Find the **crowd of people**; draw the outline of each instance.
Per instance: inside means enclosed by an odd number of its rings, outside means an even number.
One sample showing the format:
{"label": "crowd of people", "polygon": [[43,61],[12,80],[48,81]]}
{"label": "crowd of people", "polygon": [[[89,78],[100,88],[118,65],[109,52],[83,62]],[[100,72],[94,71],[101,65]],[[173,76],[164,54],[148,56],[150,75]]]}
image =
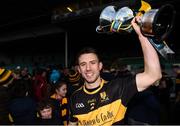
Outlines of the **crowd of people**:
{"label": "crowd of people", "polygon": [[[79,72],[75,69],[69,69],[65,68],[63,69],[60,67],[49,66],[44,68],[35,68],[31,74],[27,68],[28,67],[21,68],[17,67],[16,69],[8,70],[1,68],[0,71],[1,77],[0,81],[6,78],[6,80],[1,82],[0,89],[0,123],[3,124],[54,124],[67,125],[70,118],[70,103],[69,99],[73,92],[80,88],[84,83],[82,78]],[[125,116],[125,123],[128,124],[178,124],[179,101],[178,74],[179,68],[174,72],[177,72],[176,87],[175,94],[176,92],[176,97],[174,100],[173,104],[171,103],[170,94],[173,87],[173,81],[171,77],[166,73],[162,70],[163,76],[160,81],[158,86],[151,86],[146,90],[142,92],[136,94],[129,103],[128,106],[127,112]],[[105,65],[100,74],[104,80],[109,81],[115,78],[121,78],[130,76],[136,73],[127,69],[127,66],[125,65],[118,69],[114,71],[110,71],[110,66]]]}
{"label": "crowd of people", "polygon": [[27,67],[21,68],[19,66],[15,69],[10,70],[3,68],[0,69],[1,76],[0,80],[2,83],[0,86],[1,91],[0,94],[0,107],[1,105],[0,114],[0,124],[54,124],[67,125],[69,120],[69,97],[72,93],[71,91],[78,89],[81,85],[80,80],[81,82],[80,74],[74,69],[68,70],[68,74],[65,68],[63,73],[62,69],[52,65],[45,68],[40,68],[38,67],[33,70],[33,73],[30,73]]}

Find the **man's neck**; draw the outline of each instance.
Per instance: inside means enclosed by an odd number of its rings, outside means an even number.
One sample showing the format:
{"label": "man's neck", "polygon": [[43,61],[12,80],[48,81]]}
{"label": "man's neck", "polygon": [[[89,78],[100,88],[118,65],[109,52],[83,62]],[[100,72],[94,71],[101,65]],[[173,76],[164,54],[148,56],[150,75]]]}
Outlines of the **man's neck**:
{"label": "man's neck", "polygon": [[93,83],[89,83],[85,82],[85,87],[88,89],[92,89],[96,88],[100,86],[101,82],[102,81],[100,77]]}

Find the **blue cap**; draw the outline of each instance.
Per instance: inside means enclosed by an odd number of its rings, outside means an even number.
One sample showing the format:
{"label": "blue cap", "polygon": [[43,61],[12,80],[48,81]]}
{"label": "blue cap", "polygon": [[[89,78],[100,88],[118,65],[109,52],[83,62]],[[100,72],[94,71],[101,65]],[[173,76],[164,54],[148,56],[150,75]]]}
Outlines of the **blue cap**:
{"label": "blue cap", "polygon": [[50,75],[50,83],[54,84],[60,79],[61,75],[61,73],[57,70],[53,69],[55,70],[52,70],[52,73]]}

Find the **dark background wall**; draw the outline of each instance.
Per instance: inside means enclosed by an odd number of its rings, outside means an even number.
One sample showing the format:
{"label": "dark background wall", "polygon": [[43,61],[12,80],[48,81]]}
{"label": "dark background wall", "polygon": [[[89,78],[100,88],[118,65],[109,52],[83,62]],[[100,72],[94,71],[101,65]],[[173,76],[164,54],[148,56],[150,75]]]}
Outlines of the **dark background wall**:
{"label": "dark background wall", "polygon": [[[102,1],[94,0],[94,5],[89,4],[89,6],[85,5],[82,1],[64,1],[52,0],[47,1],[39,0],[26,0],[28,1],[19,0],[15,1],[8,0],[2,1],[1,6],[0,29],[0,53],[1,59],[7,59],[2,57],[8,57],[8,63],[14,63],[23,62],[27,59],[28,62],[33,61],[37,58],[37,61],[45,62],[58,61],[64,63],[65,45],[65,32],[67,33],[68,47],[68,56],[69,64],[73,63],[75,55],[82,47],[87,46],[92,46],[98,49],[106,60],[113,60],[118,58],[131,57],[142,57],[140,46],[136,35],[132,33],[130,34],[100,34],[96,33],[95,29],[99,24],[99,17],[100,13],[104,7],[110,4],[118,3],[122,6],[128,5],[129,0],[119,1],[108,1],[104,2]],[[175,60],[178,60],[180,56],[179,39],[178,35],[179,25],[179,0],[144,0],[149,2],[153,8],[158,8],[163,5],[167,3],[171,4],[175,7],[176,11],[176,18],[174,28],[166,40],[171,49],[175,51]],[[67,12],[63,9],[69,5],[77,4],[79,2],[79,9],[83,10],[87,13],[77,15],[73,13],[71,13],[67,16]],[[61,14],[59,19],[54,20],[55,10],[62,10]],[[55,57],[51,59],[45,60],[43,59],[47,57]],[[91,11],[85,10],[87,8],[91,8]],[[66,15],[67,17],[61,18]],[[20,59],[22,60],[15,60]]]}

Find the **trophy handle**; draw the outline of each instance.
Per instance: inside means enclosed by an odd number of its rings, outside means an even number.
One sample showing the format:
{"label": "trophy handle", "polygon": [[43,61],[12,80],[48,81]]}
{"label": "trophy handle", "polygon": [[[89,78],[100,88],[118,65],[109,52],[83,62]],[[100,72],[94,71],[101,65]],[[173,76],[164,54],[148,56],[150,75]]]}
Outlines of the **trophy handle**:
{"label": "trophy handle", "polygon": [[172,50],[170,48],[166,43],[165,41],[161,42],[159,42],[156,40],[152,38],[148,38],[149,41],[158,52],[159,53],[160,53],[162,57],[164,57],[167,61],[169,57],[169,55],[172,55],[176,53]]}
{"label": "trophy handle", "polygon": [[151,5],[148,3],[142,0],[141,2],[141,6],[136,15],[139,16],[143,16],[144,13],[150,10],[151,10]]}

